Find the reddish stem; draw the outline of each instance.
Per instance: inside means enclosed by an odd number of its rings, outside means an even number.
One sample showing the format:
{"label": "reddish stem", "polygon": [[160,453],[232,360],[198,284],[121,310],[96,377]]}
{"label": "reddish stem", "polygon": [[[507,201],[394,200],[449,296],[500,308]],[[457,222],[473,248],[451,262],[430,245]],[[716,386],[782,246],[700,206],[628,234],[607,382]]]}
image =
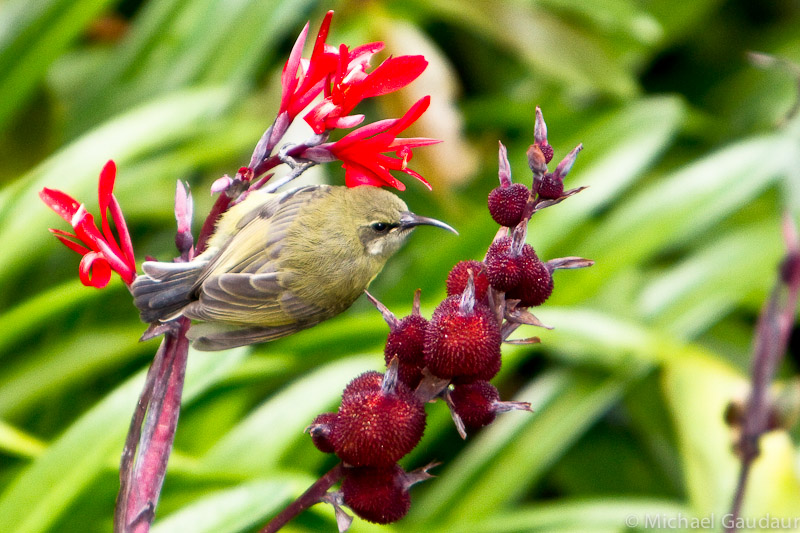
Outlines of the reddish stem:
{"label": "reddish stem", "polygon": [[197,256],[206,249],[208,240],[213,233],[218,219],[228,208],[232,199],[225,194],[220,194],[204,222],[197,240],[195,248]]}
{"label": "reddish stem", "polygon": [[800,295],[800,241],[793,225],[787,217],[784,223],[784,232],[788,250],[780,269],[778,279],[761,313],[756,327],[751,372],[751,390],[746,407],[737,448],[741,463],[739,476],[731,507],[732,525],[726,529],[726,533],[735,533],[737,520],[740,515],[752,464],[760,454],[759,441],[761,436],[769,430],[770,412],[772,405],[769,395],[769,389],[776,370],[785,352],[796,314],[798,299]]}
{"label": "reddish stem", "polygon": [[285,508],[268,523],[259,533],[274,533],[278,531],[290,521],[304,511],[320,501],[330,488],[342,478],[343,474],[343,467],[340,462],[318,480],[304,493]]}
{"label": "reddish stem", "polygon": [[[118,498],[115,520],[115,532],[125,532],[146,533],[150,527],[163,483],[168,459],[171,452],[178,420],[189,345],[186,335],[190,323],[189,319],[181,318],[178,332],[167,334],[152,364],[133,419],[121,462],[121,486]],[[134,459],[136,441],[138,440],[138,456]]]}

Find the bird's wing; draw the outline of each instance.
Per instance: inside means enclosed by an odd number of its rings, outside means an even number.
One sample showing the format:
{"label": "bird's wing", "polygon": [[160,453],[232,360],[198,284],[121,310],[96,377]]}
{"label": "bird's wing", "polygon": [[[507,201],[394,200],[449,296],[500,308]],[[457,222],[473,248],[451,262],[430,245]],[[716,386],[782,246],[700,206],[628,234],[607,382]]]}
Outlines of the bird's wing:
{"label": "bird's wing", "polygon": [[289,228],[301,208],[314,197],[329,194],[329,187],[321,186],[307,186],[291,190],[279,195],[272,196],[266,201],[255,205],[249,212],[245,213],[237,224],[235,233],[221,245],[220,249],[208,263],[195,285],[197,290],[207,278],[224,273],[266,273],[275,271],[273,263],[280,253]]}
{"label": "bird's wing", "polygon": [[221,274],[209,277],[203,284],[199,299],[184,309],[184,315],[195,320],[222,322],[237,324],[256,324],[264,326],[276,327],[302,323],[312,325],[329,317],[331,313],[311,302],[306,302],[297,297],[288,287],[295,274],[273,272],[262,274],[238,273]]}
{"label": "bird's wing", "polygon": [[245,326],[211,322],[193,324],[189,330],[188,337],[192,342],[193,348],[203,351],[215,351],[269,341],[289,335],[312,325],[301,326],[297,325],[275,327]]}
{"label": "bird's wing", "polygon": [[300,300],[288,287],[298,273],[281,271],[279,258],[288,230],[301,207],[314,196],[328,194],[328,187],[310,186],[293,190],[262,203],[243,216],[235,233],[209,262],[195,287],[199,299],[185,308],[184,315],[195,320],[227,322],[237,324],[257,324],[271,327],[286,326],[292,324],[314,324],[328,317],[328,313],[315,304]]}

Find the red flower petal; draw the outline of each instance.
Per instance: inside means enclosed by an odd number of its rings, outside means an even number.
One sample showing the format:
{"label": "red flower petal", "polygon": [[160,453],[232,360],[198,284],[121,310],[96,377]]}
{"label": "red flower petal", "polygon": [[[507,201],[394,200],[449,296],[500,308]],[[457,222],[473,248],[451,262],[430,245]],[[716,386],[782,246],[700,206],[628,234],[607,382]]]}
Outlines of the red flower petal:
{"label": "red flower petal", "polygon": [[108,206],[109,205],[115,182],[116,172],[116,166],[113,160],[109,160],[105,165],[101,171],[98,186],[99,207],[100,207],[101,214],[105,213]]}
{"label": "red flower petal", "polygon": [[70,249],[82,255],[90,252],[90,250],[73,241],[72,239],[77,239],[77,236],[57,229],[50,228],[49,231],[54,234],[54,236],[66,246]]}
{"label": "red flower petal", "polygon": [[[116,166],[113,160],[109,160],[104,167],[101,172],[98,185],[98,191],[99,205],[101,217],[101,227],[105,241],[118,257],[123,255],[123,254],[110,227],[107,213],[109,206],[112,202],[116,202],[113,198],[113,191],[116,175]],[[124,218],[122,222],[124,226]],[[114,217],[117,224],[116,217]],[[121,218],[121,212],[119,214]]]}
{"label": "red flower petal", "polygon": [[112,269],[108,262],[101,254],[94,252],[88,252],[82,259],[79,266],[79,276],[82,283],[86,286],[92,286],[98,288],[104,288],[110,281]]}
{"label": "red flower petal", "polygon": [[358,115],[350,115],[338,118],[330,121],[326,121],[326,124],[330,123],[329,128],[334,129],[334,128],[341,129],[350,129],[362,123],[366,116],[360,114]]}
{"label": "red flower petal", "polygon": [[383,95],[406,86],[417,78],[429,64],[422,55],[417,56],[401,56],[387,59],[378,66],[367,78],[364,83],[366,87],[363,93],[364,98]]}
{"label": "red flower petal", "polygon": [[61,191],[47,188],[44,188],[38,193],[43,202],[67,222],[70,224],[74,215],[78,210],[81,205],[72,197]]}
{"label": "red flower petal", "polygon": [[120,242],[122,250],[125,256],[126,261],[131,270],[135,272],[135,259],[131,237],[118,202],[112,194],[110,206],[113,219],[120,237]]}
{"label": "red flower petal", "polygon": [[426,111],[430,104],[430,96],[428,95],[417,101],[402,117],[398,119],[396,123],[387,129],[387,133],[391,133],[395,136],[406,129],[418,119]]}
{"label": "red flower petal", "polygon": [[297,39],[284,66],[281,78],[282,92],[282,96],[279,109],[279,113],[287,110],[290,101],[295,92],[298,81],[297,76],[297,71],[300,64],[301,56],[309,28],[308,22],[304,27]]}
{"label": "red flower petal", "polygon": [[369,61],[374,54],[382,50],[385,46],[383,42],[378,41],[358,46],[349,52],[349,60],[350,64],[368,64]]}

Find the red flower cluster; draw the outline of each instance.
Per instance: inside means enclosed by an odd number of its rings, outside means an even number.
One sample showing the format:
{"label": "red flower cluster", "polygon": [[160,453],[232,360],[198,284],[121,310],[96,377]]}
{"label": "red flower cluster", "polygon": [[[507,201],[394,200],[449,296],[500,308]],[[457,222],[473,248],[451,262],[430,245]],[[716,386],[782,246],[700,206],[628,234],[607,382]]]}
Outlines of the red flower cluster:
{"label": "red flower cluster", "polygon": [[[282,98],[279,113],[288,119],[282,122],[288,125],[320,92],[325,97],[305,115],[304,119],[318,135],[334,129],[355,127],[364,120],[364,116],[349,114],[363,99],[383,95],[405,87],[419,76],[428,65],[423,56],[409,56],[389,57],[371,72],[367,72],[372,56],[384,48],[383,42],[368,43],[350,50],[344,43],[337,49],[325,43],[328,33],[333,12],[329,11],[320,28],[310,60],[303,60],[300,55],[308,32],[307,24],[296,42],[284,68],[282,78]],[[391,170],[401,171],[418,179],[430,188],[429,184],[417,173],[407,167],[413,148],[434,144],[440,141],[424,138],[397,139],[397,135],[406,129],[422,115],[429,105],[430,97],[425,97],[416,103],[399,119],[382,120],[355,130],[339,141],[309,148],[299,156],[317,162],[342,161],[346,172],[346,185],[350,187],[361,185],[391,186],[403,191],[404,185],[390,174]],[[392,151],[396,156],[383,155]]]}
{"label": "red flower cluster", "polygon": [[[130,236],[118,202],[112,193],[116,175],[116,167],[113,161],[109,161],[104,167],[100,175],[98,192],[102,232],[97,228],[92,215],[87,212],[84,205],[62,191],[45,188],[38,194],[43,201],[73,227],[75,234],[55,229],[49,229],[67,247],[83,256],[79,268],[79,278],[84,285],[102,288],[109,283],[112,271],[117,272],[126,284],[132,283],[136,275],[135,261]],[[112,232],[107,215],[108,209],[119,234],[119,244]]]}

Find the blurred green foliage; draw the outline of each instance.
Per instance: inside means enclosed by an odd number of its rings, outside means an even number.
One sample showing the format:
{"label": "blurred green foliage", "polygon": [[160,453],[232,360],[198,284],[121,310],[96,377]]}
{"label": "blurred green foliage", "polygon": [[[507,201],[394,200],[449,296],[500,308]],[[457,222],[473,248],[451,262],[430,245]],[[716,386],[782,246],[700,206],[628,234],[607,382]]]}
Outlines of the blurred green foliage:
{"label": "blurred green foliage", "polygon": [[[336,8],[331,42],[385,41],[391,55],[425,53],[431,64],[425,76],[403,92],[363,106],[369,118],[396,116],[420,95],[431,93],[435,103],[416,133],[446,140],[412,162],[435,186],[432,194],[412,182],[403,196],[417,212],[443,218],[462,232],[458,240],[421,229],[371,288],[398,316],[409,312],[413,290],[421,286],[426,314],[442,298],[447,270],[461,258],[481,258],[496,229],[485,208],[486,195],[496,184],[498,139],[507,144],[516,180],[526,181],[525,150],[532,140],[533,109],[542,106],[557,159],[581,141],[585,146],[566,186],[591,185],[587,191],[533,217],[529,239],[543,258],[577,255],[596,259],[593,269],[556,273],[556,293],[536,314],[554,331],[521,331],[543,338],[539,347],[507,346],[498,385],[504,398],[532,401],[534,414],[512,413],[462,443],[442,404],[431,405],[427,435],[403,465],[411,469],[438,459],[437,478],[413,489],[411,515],[382,531],[471,532],[627,531],[629,515],[718,517],[727,512],[737,473],[731,431],[722,421],[727,402],[745,397],[751,332],[783,251],[779,228],[782,211],[800,215],[800,122],[781,121],[797,97],[796,80],[781,70],[756,70],[745,61],[746,50],[764,51],[800,63],[800,4],[796,1],[648,0],[433,1],[191,0],[1,0],[0,5],[0,443],[0,532],[110,531],[122,442],[155,342],[137,343],[142,326],[120,281],[101,292],[78,284],[76,256],[47,235],[61,223],[35,196],[42,186],[62,189],[95,207],[95,185],[101,166],[112,157],[118,164],[117,194],[130,224],[137,256],[173,257],[172,187],[179,178],[192,184],[198,218],[210,207],[209,183],[242,165],[277,109],[279,70],[298,31],[309,18],[314,32],[326,9]],[[154,532],[252,532],[332,465],[302,432],[316,413],[334,408],[344,383],[362,371],[381,367],[386,325],[365,301],[336,319],[282,341],[227,353],[191,353],[183,412]],[[800,507],[797,435],[778,430],[766,436],[748,491],[744,512],[752,516],[796,516]],[[319,505],[288,526],[287,531],[334,531],[333,512]],[[783,369],[782,395],[790,399],[799,360],[796,343]],[[331,164],[312,178],[341,183],[342,170]],[[356,519],[352,532],[378,531],[377,527]]]}

